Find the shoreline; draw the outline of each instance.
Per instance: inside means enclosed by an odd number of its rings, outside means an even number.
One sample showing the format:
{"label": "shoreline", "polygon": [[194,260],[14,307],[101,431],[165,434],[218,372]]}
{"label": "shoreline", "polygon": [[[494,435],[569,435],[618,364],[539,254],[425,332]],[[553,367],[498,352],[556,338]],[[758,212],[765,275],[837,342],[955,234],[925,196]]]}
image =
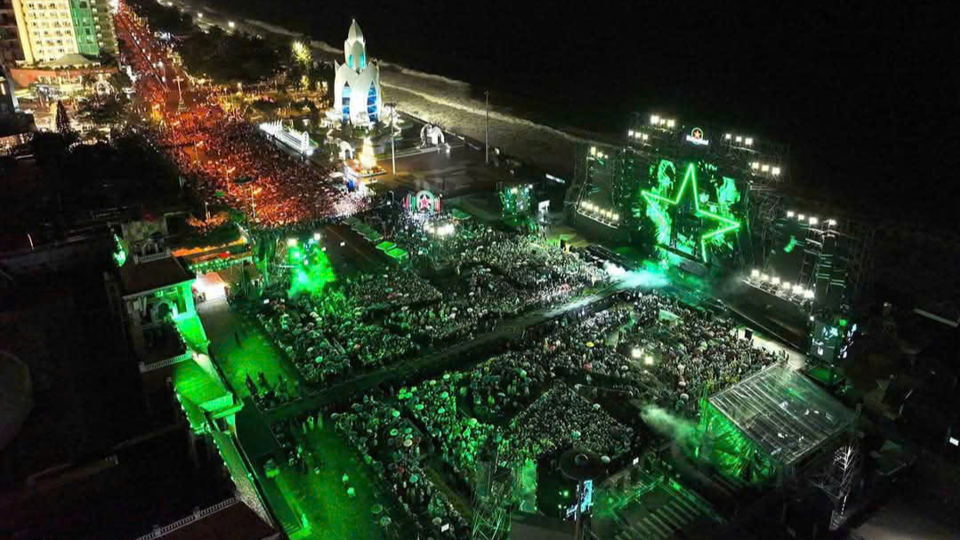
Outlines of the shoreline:
{"label": "shoreline", "polygon": [[[397,101],[398,109],[426,121],[440,126],[447,131],[480,141],[484,140],[486,114],[484,101],[474,96],[474,86],[470,83],[406,67],[396,63],[377,60],[381,67],[381,86],[385,101]],[[515,112],[509,107],[492,103],[489,112],[489,138],[491,147],[499,147],[503,153],[564,178],[572,179],[577,144],[611,145],[615,143],[612,135],[592,132],[585,129],[567,130],[533,120]],[[315,53],[315,61],[341,61],[342,50],[326,42],[261,20],[237,17],[238,26],[245,26],[276,35],[308,42]],[[231,15],[204,5],[202,9],[209,17],[204,19],[205,24],[216,24],[215,18],[229,19]],[[196,10],[197,6],[182,0],[178,3]]]}

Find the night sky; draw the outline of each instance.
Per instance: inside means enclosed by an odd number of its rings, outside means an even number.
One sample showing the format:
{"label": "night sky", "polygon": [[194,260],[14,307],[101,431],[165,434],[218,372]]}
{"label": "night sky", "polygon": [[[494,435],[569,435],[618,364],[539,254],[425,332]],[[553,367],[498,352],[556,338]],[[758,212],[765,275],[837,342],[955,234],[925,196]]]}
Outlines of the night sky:
{"label": "night sky", "polygon": [[[341,47],[350,17],[357,17],[370,41],[371,56],[472,83],[477,87],[529,99],[556,124],[617,133],[625,131],[631,112],[656,110],[690,121],[717,122],[791,145],[793,179],[805,185],[859,198],[858,208],[908,206],[913,210],[931,210],[958,196],[956,189],[942,183],[943,172],[956,169],[949,126],[958,109],[958,93],[954,80],[958,39],[947,23],[958,20],[958,11],[923,2],[873,2],[842,6],[835,2],[771,2],[744,7],[727,2],[612,3],[596,2],[470,2],[358,2],[351,5],[303,0],[289,0],[283,13],[267,0],[213,0],[270,20]],[[932,199],[923,187],[939,190]]]}

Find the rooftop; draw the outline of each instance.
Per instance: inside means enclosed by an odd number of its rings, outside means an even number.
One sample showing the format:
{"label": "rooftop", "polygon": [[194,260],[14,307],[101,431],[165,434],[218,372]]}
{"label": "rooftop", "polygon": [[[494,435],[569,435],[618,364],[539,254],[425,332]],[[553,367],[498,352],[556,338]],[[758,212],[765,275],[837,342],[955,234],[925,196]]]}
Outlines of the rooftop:
{"label": "rooftop", "polygon": [[855,418],[855,414],[806,377],[783,363],[778,363],[709,398],[709,403],[731,420],[741,431],[776,461],[785,464],[794,463],[852,424]]}
{"label": "rooftop", "polygon": [[170,256],[144,262],[129,261],[120,268],[120,275],[124,296],[135,295],[169,287],[177,284],[193,280],[195,276],[187,271],[175,257]]}
{"label": "rooftop", "polygon": [[201,516],[169,533],[162,536],[163,540],[204,540],[222,538],[228,538],[232,540],[260,540],[268,538],[275,538],[277,533],[264,522],[255,512],[244,504],[233,499],[228,500],[200,511],[197,515]]}

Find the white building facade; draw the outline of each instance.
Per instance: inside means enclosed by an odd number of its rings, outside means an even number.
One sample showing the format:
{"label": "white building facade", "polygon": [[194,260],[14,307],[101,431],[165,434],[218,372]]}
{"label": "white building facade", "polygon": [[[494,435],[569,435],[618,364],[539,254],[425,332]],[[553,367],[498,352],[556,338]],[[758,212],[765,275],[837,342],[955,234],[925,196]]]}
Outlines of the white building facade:
{"label": "white building facade", "polygon": [[344,64],[334,63],[335,70],[334,101],[334,116],[343,123],[363,126],[375,123],[380,119],[382,102],[379,65],[367,57],[365,39],[357,22],[353,19],[344,48]]}

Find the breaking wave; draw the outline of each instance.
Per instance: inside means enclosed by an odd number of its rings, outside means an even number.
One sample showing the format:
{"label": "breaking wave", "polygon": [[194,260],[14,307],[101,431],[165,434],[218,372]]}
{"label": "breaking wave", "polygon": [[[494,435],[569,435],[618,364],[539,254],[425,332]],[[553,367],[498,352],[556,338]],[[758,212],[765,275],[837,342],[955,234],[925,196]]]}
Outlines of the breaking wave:
{"label": "breaking wave", "polygon": [[[381,80],[381,85],[414,95],[431,102],[473,114],[483,116],[486,112],[484,108],[478,105],[473,105],[456,100],[445,98],[432,93],[420,91]],[[589,143],[589,139],[578,137],[560,130],[519,117],[501,113],[491,109],[489,113],[491,119],[512,124],[541,130],[569,141]]]}
{"label": "breaking wave", "polygon": [[303,34],[291,31],[279,26],[253,19],[244,19],[243,22],[249,25],[258,27],[273,33],[294,37],[304,37]]}
{"label": "breaking wave", "polygon": [[[428,73],[396,65],[392,65],[399,70],[401,74],[437,81],[452,85],[466,87],[472,86],[469,83],[453,79],[440,75]],[[390,65],[384,62],[380,62],[386,65]]]}

